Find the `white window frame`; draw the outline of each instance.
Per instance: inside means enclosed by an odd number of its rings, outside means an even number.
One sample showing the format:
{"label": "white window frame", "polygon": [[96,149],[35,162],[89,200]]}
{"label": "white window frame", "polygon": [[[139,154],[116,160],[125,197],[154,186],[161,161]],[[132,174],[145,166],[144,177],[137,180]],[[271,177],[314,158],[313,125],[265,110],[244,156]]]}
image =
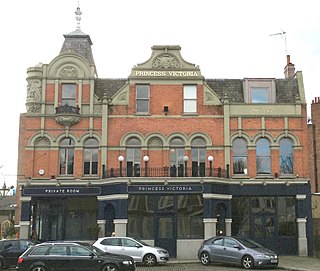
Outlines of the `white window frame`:
{"label": "white window frame", "polygon": [[[184,85],[183,93],[184,101],[184,113],[197,113],[197,85]],[[192,91],[194,93],[189,93]]]}
{"label": "white window frame", "polygon": [[[136,113],[139,114],[149,114],[150,110],[150,85],[146,84],[137,84],[136,87]],[[138,97],[138,95],[139,87],[144,87],[148,88],[148,90],[147,97]],[[141,102],[148,104],[147,105],[147,109],[145,111],[140,109],[139,108],[138,103]]]}

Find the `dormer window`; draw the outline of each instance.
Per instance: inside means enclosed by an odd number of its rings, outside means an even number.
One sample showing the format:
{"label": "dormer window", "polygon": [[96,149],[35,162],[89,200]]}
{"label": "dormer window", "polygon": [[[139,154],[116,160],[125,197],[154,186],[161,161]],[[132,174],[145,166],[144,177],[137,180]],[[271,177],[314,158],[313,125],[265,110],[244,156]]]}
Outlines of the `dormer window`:
{"label": "dormer window", "polygon": [[275,103],[276,101],[276,89],[275,80],[273,79],[244,79],[244,87],[243,85],[244,93],[244,98],[246,103],[253,103],[260,104],[271,103]]}

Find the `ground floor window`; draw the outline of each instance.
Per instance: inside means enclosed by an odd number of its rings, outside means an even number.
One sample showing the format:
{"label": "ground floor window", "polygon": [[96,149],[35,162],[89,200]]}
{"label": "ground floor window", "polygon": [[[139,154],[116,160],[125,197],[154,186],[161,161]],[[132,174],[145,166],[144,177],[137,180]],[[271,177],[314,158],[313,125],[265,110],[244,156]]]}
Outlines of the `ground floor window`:
{"label": "ground floor window", "polygon": [[96,239],[98,234],[97,221],[97,215],[98,205],[96,197],[84,197],[82,198],[40,198],[32,200],[32,230],[37,232],[39,240],[43,241],[50,240],[89,240]]}
{"label": "ground floor window", "polygon": [[163,235],[167,236],[169,230],[176,238],[185,239],[203,238],[203,199],[202,195],[165,195],[161,196],[147,195],[130,195],[128,201],[128,236],[133,236],[142,239],[153,239],[158,236],[160,239]]}
{"label": "ground floor window", "polygon": [[254,196],[250,197],[240,197],[234,196],[232,199],[232,234],[236,236],[241,236],[255,238],[262,238],[288,236],[297,236],[295,208],[295,197],[280,197],[266,196],[258,197]]}

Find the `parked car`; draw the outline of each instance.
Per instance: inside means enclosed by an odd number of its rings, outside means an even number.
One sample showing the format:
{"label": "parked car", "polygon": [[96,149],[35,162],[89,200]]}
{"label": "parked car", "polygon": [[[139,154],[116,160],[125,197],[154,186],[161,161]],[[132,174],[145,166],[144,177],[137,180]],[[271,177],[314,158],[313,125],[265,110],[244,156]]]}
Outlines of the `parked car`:
{"label": "parked car", "polygon": [[102,237],[97,240],[93,245],[97,247],[106,252],[131,256],[137,262],[143,263],[146,265],[151,266],[155,265],[159,263],[166,263],[169,259],[169,255],[168,251],[162,248],[158,247],[151,246],[147,244],[142,241],[135,238],[125,237]]}
{"label": "parked car", "polygon": [[277,266],[279,261],[276,253],[249,239],[232,237],[224,236],[216,236],[204,241],[198,251],[198,257],[203,265],[208,265],[212,262],[219,262],[228,264],[241,265],[246,269],[251,269],[255,267],[272,266]]}
{"label": "parked car", "polygon": [[137,268],[132,257],[123,255],[115,255],[106,253],[95,247],[87,245],[83,245],[76,242],[65,242],[45,242],[31,247],[27,250],[18,258],[16,270],[21,271],[53,271],[57,270],[62,271],[78,270],[93,271],[133,271]]}
{"label": "parked car", "polygon": [[34,242],[30,240],[16,239],[9,240],[3,239],[4,240],[0,240],[0,268],[5,268],[16,265],[18,257],[26,250],[29,246],[34,244]]}

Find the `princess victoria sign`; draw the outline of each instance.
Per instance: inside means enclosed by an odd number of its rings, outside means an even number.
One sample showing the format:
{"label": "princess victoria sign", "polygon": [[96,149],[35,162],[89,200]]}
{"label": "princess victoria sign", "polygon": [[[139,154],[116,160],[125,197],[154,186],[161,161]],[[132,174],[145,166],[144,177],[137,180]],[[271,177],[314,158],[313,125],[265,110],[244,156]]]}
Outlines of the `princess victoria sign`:
{"label": "princess victoria sign", "polygon": [[153,194],[160,193],[181,194],[198,193],[202,193],[204,189],[202,185],[191,184],[189,185],[132,185],[128,186],[128,193],[155,193]]}

